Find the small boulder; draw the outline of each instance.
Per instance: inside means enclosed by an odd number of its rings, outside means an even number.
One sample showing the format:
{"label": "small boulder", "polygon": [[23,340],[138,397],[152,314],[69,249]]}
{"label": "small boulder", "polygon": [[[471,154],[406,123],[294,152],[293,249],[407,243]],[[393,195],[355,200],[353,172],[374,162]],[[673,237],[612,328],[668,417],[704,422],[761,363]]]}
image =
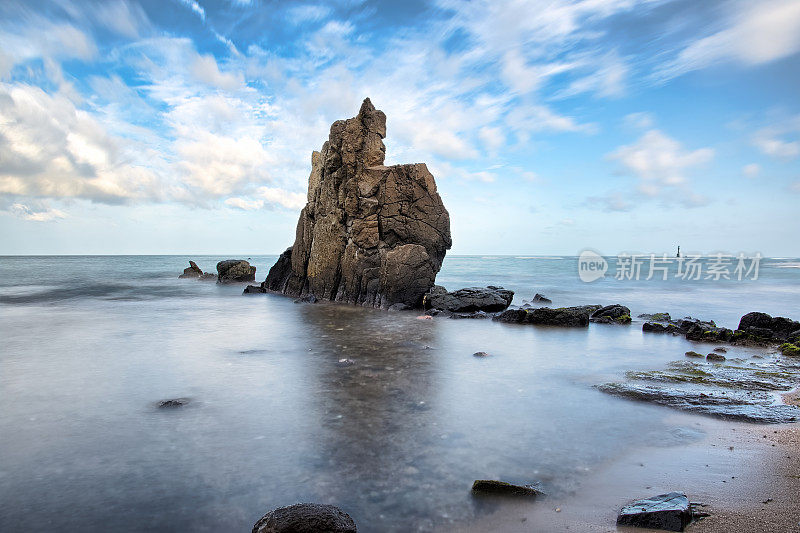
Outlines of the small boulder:
{"label": "small boulder", "polygon": [[474,353],[473,356],[478,357],[485,357],[489,356],[488,352],[480,351]]}
{"label": "small boulder", "polygon": [[726,356],[716,353],[710,353],[706,355],[706,360],[709,361],[721,362],[726,360]]}
{"label": "small boulder", "polygon": [[755,312],[751,312],[742,317],[736,332],[739,337],[745,337],[749,340],[757,341],[761,342],[782,341],[792,338],[800,329],[800,323],[784,317],[773,317],[765,313]]}
{"label": "small boulder", "polygon": [[357,529],[354,521],[349,515],[339,508],[332,505],[328,505],[308,503],[302,503],[276,509],[266,514],[256,522],[251,533],[356,533]]}
{"label": "small boulder", "polygon": [[182,274],[178,277],[182,279],[193,278],[200,278],[205,273],[199,268],[195,262],[190,260],[189,262],[190,266],[184,270]]}
{"label": "small boulder", "polygon": [[536,293],[532,301],[533,303],[540,304],[551,304],[553,300],[551,300],[545,296],[539,293]]}
{"label": "small boulder", "polygon": [[519,496],[534,497],[544,494],[532,485],[517,485],[501,481],[493,480],[477,480],[473,483],[472,490],[473,494],[480,495],[500,495]]}
{"label": "small boulder", "polygon": [[471,287],[449,292],[443,287],[435,286],[423,297],[423,305],[425,309],[433,309],[458,313],[465,313],[478,311],[491,312],[497,312],[506,309],[513,299],[514,292],[497,286],[489,286],[485,288]]}
{"label": "small boulder", "polygon": [[509,309],[494,317],[493,316],[493,320],[506,323],[523,323],[526,321],[529,311],[525,309]]}
{"label": "small boulder", "polygon": [[780,345],[779,349],[782,355],[789,356],[800,356],[800,345],[791,343],[785,343]]}
{"label": "small boulder", "polygon": [[255,277],[256,267],[250,265],[248,261],[244,260],[226,260],[218,263],[216,268],[218,273],[218,283],[228,283],[254,281]]}
{"label": "small boulder", "polygon": [[727,349],[724,347],[717,347],[712,351],[719,353],[727,353]]}
{"label": "small boulder", "polygon": [[638,500],[622,508],[617,519],[617,525],[674,531],[683,531],[690,522],[692,518],[691,506],[689,500],[683,492],[671,492],[649,498]]}
{"label": "small boulder", "polygon": [[686,353],[685,351],[685,356],[689,357],[700,358],[704,357],[702,354],[695,351],[687,351]]}
{"label": "small boulder", "polygon": [[630,309],[620,304],[613,304],[600,308],[591,315],[590,320],[591,322],[615,324],[627,324],[631,323]]}

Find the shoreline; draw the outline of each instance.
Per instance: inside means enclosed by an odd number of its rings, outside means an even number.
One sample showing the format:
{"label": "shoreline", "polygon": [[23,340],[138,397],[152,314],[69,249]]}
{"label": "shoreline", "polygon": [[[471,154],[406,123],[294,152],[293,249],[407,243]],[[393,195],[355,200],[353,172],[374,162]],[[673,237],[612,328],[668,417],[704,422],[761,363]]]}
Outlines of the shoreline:
{"label": "shoreline", "polygon": [[627,450],[619,457],[600,466],[586,477],[574,493],[543,498],[533,503],[503,501],[495,512],[478,518],[469,524],[460,524],[446,530],[467,533],[476,533],[489,530],[506,533],[529,531],[565,532],[650,531],[654,530],[616,526],[616,516],[621,507],[633,500],[676,490],[685,492],[691,501],[705,504],[698,509],[711,515],[689,524],[685,531],[701,533],[719,533],[733,531],[764,532],[800,532],[800,501],[796,497],[800,482],[800,424],[763,425],[727,421],[681,413],[665,415],[666,420],[675,424],[678,431],[682,428],[700,429],[706,435],[697,441],[666,447],[650,446]]}

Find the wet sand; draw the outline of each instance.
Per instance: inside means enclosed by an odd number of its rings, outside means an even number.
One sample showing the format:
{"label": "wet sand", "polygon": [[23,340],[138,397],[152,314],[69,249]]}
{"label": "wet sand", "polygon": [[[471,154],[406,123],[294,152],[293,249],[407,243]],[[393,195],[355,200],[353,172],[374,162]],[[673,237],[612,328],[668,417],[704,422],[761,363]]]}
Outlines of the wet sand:
{"label": "wet sand", "polygon": [[473,533],[489,531],[513,532],[534,531],[550,532],[651,531],[644,529],[615,527],[618,509],[632,500],[675,490],[687,492],[690,501],[705,504],[700,509],[712,515],[689,525],[687,532],[710,533],[738,531],[757,532],[800,532],[800,500],[797,496],[800,485],[800,424],[766,425],[735,423],[683,414],[668,415],[670,421],[689,430],[702,430],[707,436],[697,441],[681,446],[640,448],[627,451],[622,458],[604,465],[588,475],[581,485],[571,494],[549,496],[535,502],[503,501],[493,512],[454,530]]}

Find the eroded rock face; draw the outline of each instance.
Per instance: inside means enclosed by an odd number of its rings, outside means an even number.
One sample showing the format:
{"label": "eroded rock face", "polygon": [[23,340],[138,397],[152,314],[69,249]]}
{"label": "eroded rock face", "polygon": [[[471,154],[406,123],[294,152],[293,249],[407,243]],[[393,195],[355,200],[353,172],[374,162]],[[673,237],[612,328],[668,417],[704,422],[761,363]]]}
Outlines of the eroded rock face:
{"label": "eroded rock face", "polygon": [[312,153],[312,170],[309,178],[308,201],[299,218],[294,245],[283,253],[270,271],[263,285],[266,289],[296,296],[313,295],[317,298],[385,308],[397,303],[418,307],[424,294],[432,287],[446,252],[451,246],[449,215],[438,195],[434,179],[424,164],[384,166],[385,148],[382,140],[386,134],[386,118],[383,112],[375,109],[369,99],[365,99],[356,117],[333,123],[329,138],[320,151]]}

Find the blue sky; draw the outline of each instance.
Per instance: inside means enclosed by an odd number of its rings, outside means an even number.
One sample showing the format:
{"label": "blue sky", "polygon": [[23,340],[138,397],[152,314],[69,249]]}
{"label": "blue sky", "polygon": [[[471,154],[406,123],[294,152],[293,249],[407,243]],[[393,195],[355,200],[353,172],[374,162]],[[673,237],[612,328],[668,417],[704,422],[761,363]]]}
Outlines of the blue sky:
{"label": "blue sky", "polygon": [[454,254],[577,254],[586,247],[607,252],[671,252],[678,243],[688,251],[800,255],[797,208],[800,197],[800,6],[798,0],[751,1],[621,0],[330,2],[269,2],[262,0],[5,1],[0,4],[0,254],[108,253],[245,254],[279,253],[293,242],[297,215],[304,202],[311,151],[321,147],[332,121],[353,116],[365,96],[387,113],[387,164],[427,162],[451,216]]}

